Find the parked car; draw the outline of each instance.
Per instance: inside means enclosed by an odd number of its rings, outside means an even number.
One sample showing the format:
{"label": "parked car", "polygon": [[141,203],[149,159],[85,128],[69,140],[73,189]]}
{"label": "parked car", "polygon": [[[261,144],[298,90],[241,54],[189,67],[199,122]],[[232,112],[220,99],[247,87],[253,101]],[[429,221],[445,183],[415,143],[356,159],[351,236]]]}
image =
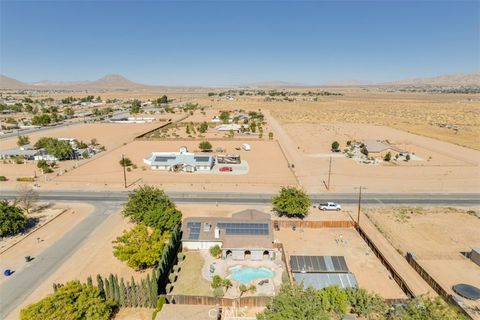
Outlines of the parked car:
{"label": "parked car", "polygon": [[233,171],[233,168],[231,167],[224,166],[226,167],[220,167],[219,171],[222,172],[229,172]]}
{"label": "parked car", "polygon": [[325,203],[319,204],[319,209],[323,211],[330,210],[328,211],[333,210],[340,211],[341,209],[341,205],[336,203],[330,202]]}

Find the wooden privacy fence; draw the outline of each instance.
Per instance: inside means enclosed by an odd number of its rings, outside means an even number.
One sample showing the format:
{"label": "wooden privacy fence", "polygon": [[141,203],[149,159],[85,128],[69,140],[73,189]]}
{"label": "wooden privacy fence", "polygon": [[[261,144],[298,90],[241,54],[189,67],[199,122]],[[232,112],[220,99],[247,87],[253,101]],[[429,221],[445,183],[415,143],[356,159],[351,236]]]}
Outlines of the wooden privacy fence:
{"label": "wooden privacy fence", "polygon": [[450,294],[423,268],[417,261],[415,257],[411,252],[407,252],[406,259],[411,266],[434,290],[448,302],[458,307],[465,315],[471,319],[475,319],[475,315],[470,314],[469,310],[467,310]]}
{"label": "wooden privacy fence", "polygon": [[[283,244],[279,242],[274,242],[276,243],[273,243],[274,248],[278,249],[280,251],[281,255],[282,262],[284,263],[285,267],[285,271],[288,277],[289,284],[290,283],[294,282],[293,281],[289,266],[287,263],[286,255],[285,252]],[[283,276],[282,279],[283,281]]]}
{"label": "wooden privacy fence", "polygon": [[238,308],[246,306],[251,307],[264,307],[270,299],[272,297],[260,296],[246,297],[242,297],[234,299],[228,298],[222,298],[207,296],[180,295],[170,295],[168,294],[164,296],[169,304],[197,305],[208,305],[226,307],[238,307]]}
{"label": "wooden privacy fence", "polygon": [[273,220],[273,224],[275,228],[290,228],[294,227],[299,228],[314,228],[312,229],[321,228],[347,228],[354,227],[355,223],[350,220],[344,220],[334,221],[336,220],[328,221],[309,221],[301,220],[297,221],[287,220]]}
{"label": "wooden privacy fence", "polygon": [[367,244],[372,250],[377,257],[392,275],[394,279],[400,287],[410,298],[414,298],[416,295],[410,288],[402,277],[398,273],[373,242],[363,230],[361,227],[355,224],[356,229],[360,236],[364,239]]}

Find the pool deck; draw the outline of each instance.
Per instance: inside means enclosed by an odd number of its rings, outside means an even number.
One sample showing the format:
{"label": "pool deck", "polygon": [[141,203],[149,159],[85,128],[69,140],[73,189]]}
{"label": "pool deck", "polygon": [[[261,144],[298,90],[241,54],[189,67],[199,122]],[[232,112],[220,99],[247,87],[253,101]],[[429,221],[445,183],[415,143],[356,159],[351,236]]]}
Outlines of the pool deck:
{"label": "pool deck", "polygon": [[[255,293],[246,292],[243,296],[255,295],[256,296],[273,296],[280,288],[282,281],[282,274],[285,269],[279,256],[274,260],[253,261],[249,260],[233,260],[230,258],[226,260],[213,258],[210,254],[208,250],[200,250],[200,253],[205,260],[205,263],[202,269],[202,275],[209,283],[214,275],[218,275],[224,278],[230,275],[229,269],[236,266],[253,268],[264,267],[273,271],[275,275],[271,278],[258,278],[249,282],[249,283],[245,285],[254,284],[257,289]],[[238,288],[241,283],[233,279],[232,278],[233,287],[228,290],[225,297],[235,298],[240,296],[240,292]],[[259,281],[264,279],[269,279],[269,283],[261,285],[258,285]],[[215,269],[214,273],[210,273],[210,265],[214,265]]]}

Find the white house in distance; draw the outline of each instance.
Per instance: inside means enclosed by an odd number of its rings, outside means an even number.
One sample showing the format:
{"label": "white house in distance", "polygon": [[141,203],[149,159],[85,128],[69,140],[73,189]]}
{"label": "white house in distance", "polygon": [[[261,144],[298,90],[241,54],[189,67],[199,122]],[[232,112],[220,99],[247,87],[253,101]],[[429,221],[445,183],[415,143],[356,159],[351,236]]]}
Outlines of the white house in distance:
{"label": "white house in distance", "polygon": [[214,164],[214,157],[210,154],[197,154],[188,152],[187,147],[181,147],[179,152],[152,152],[148,157],[144,158],[144,163],[150,166],[152,170],[179,171],[190,172],[201,171],[210,171]]}
{"label": "white house in distance", "polygon": [[218,244],[222,249],[222,257],[237,260],[244,260],[248,259],[253,260],[274,259],[276,250],[273,245],[273,236],[270,215],[260,211],[251,209],[235,213],[230,217],[196,217],[186,218],[182,224],[182,248],[189,250],[208,249]]}

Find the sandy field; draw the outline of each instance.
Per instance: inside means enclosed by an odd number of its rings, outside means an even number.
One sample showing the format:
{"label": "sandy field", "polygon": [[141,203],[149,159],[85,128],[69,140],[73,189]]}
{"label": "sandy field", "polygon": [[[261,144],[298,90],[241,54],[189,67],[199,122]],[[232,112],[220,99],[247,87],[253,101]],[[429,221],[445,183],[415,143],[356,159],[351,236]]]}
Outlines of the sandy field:
{"label": "sandy field", "polygon": [[[97,123],[80,124],[68,127],[51,129],[51,130],[37,132],[28,135],[30,139],[30,143],[34,145],[36,141],[42,137],[67,138],[74,138],[88,143],[93,138],[97,139],[98,143],[105,146],[108,151],[122,145],[122,144],[133,141],[135,137],[147,131],[151,130],[164,124],[166,122],[152,122],[154,123],[136,124]],[[17,137],[13,137],[7,139],[1,140],[1,149],[16,148]]]}
{"label": "sandy field", "polygon": [[[331,92],[338,92],[344,94],[340,96],[324,96],[318,97],[317,101],[302,101],[298,100],[293,102],[281,101],[266,102],[264,97],[238,97],[233,101],[228,101],[216,98],[204,98],[198,101],[204,104],[209,103],[217,108],[233,108],[240,105],[245,108],[254,110],[259,108],[271,110],[272,114],[281,121],[285,123],[351,123],[385,125],[416,134],[429,137],[480,150],[480,94],[445,94],[384,92],[375,88],[322,88]],[[438,125],[454,125],[459,128],[458,132]],[[293,91],[316,91],[316,89],[289,89]]]}
{"label": "sandy field", "polygon": [[[467,210],[451,208],[397,208],[369,209],[367,212],[370,218],[397,250],[403,253],[412,252],[416,255],[419,263],[423,267],[449,292],[453,293],[451,286],[458,283],[466,283],[480,287],[480,268],[461,253],[470,251],[472,247],[480,247],[480,218],[473,213],[469,214]],[[472,302],[468,305],[480,307],[480,302]]]}
{"label": "sandy field", "polygon": [[[283,243],[286,253],[288,262],[290,255],[323,255],[344,256],[350,271],[355,274],[359,287],[378,294],[385,298],[405,298],[406,296],[368,246],[353,228],[326,228],[322,229],[305,229],[294,231],[290,229],[283,229],[275,232],[275,239]],[[339,244],[334,240],[341,235],[346,242],[345,244]]]}
{"label": "sandy field", "polygon": [[[90,204],[70,203],[68,205],[62,204],[56,205],[51,209],[46,209],[64,212],[55,218],[19,241],[14,245],[3,251],[0,255],[0,269],[3,270],[9,268],[17,272],[22,270],[26,265],[24,257],[29,255],[34,258],[72,229],[81,221],[93,211],[93,208]],[[0,282],[7,280],[3,275],[0,278]]]}
{"label": "sandy field", "polygon": [[298,178],[302,187],[311,192],[325,192],[326,188],[322,182],[328,180],[330,149],[331,142],[337,140],[343,148],[347,140],[386,139],[400,148],[413,152],[425,161],[411,161],[407,164],[401,163],[397,165],[392,163],[387,165],[369,165],[359,164],[352,159],[347,158],[341,154],[333,154],[332,159],[332,167],[330,191],[335,192],[354,192],[354,186],[365,185],[369,192],[478,192],[480,188],[480,152],[448,143],[404,132],[384,126],[378,126],[363,124],[337,124],[333,125],[311,124],[280,124],[273,118],[271,122],[289,161],[295,164],[295,174]]}
{"label": "sandy field", "polygon": [[[198,148],[198,141],[134,141],[83,165],[55,179],[51,184],[74,186],[81,188],[89,188],[97,185],[109,188],[123,188],[123,168],[118,164],[123,154],[130,159],[138,168],[127,173],[128,184],[136,183],[147,184],[155,184],[166,190],[184,191],[189,190],[223,191],[227,190],[234,191],[250,190],[254,189],[261,190],[276,191],[281,185],[295,185],[296,181],[287,164],[278,145],[275,141],[261,141],[249,142],[252,148],[250,152],[234,150],[242,145],[242,141],[212,141],[213,148],[220,147],[226,149],[226,153],[239,153],[243,159],[249,163],[249,170],[247,174],[235,175],[200,173],[166,172],[158,170],[152,170],[143,163],[143,158],[155,151],[178,151],[181,146],[187,146],[189,150],[195,152]],[[264,160],[267,159],[276,159],[272,162]]]}

